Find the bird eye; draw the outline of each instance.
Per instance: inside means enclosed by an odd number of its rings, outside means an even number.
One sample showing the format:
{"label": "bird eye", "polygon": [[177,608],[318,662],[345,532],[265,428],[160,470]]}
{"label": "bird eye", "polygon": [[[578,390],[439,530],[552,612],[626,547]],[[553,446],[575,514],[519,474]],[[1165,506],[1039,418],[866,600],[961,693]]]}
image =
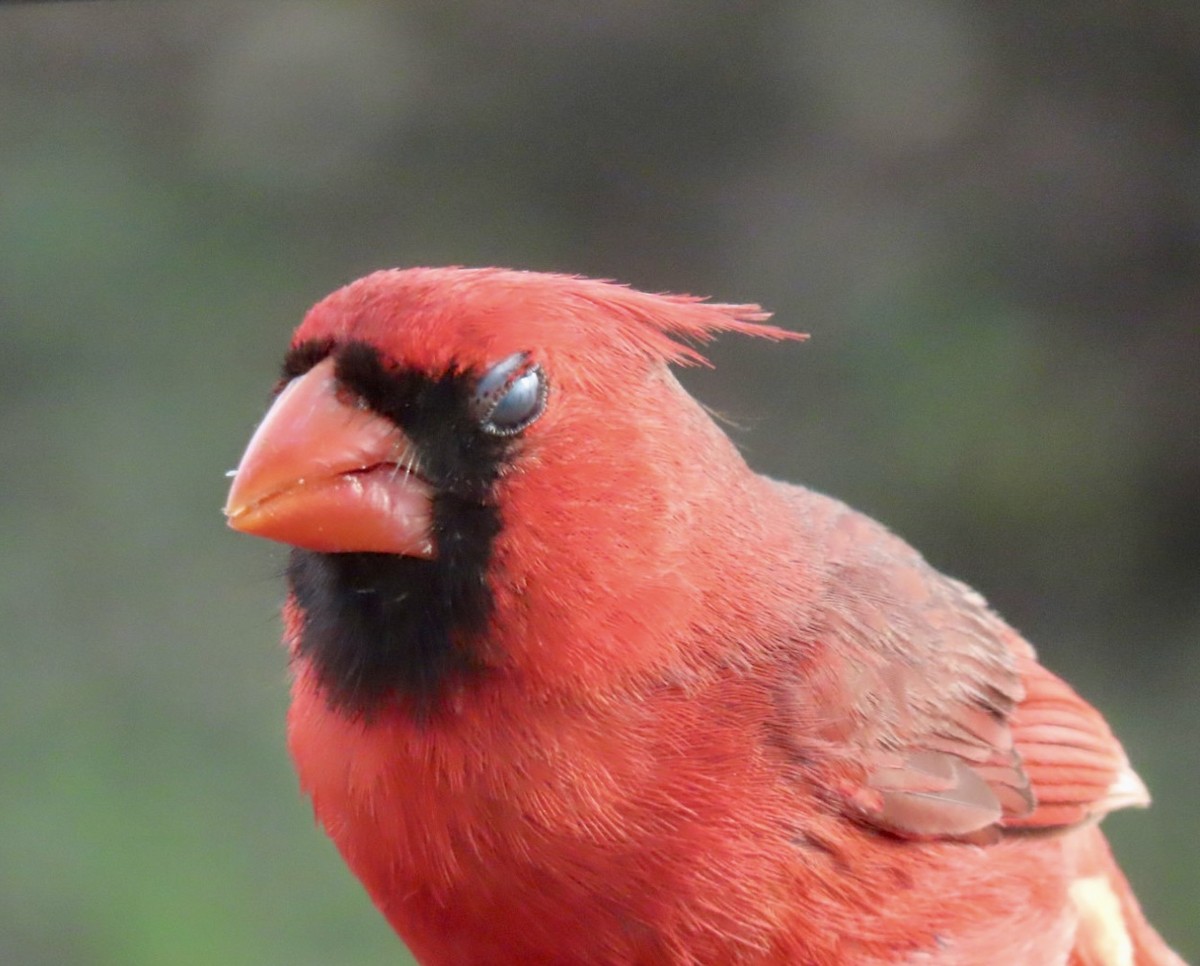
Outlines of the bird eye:
{"label": "bird eye", "polygon": [[531,361],[527,353],[518,353],[501,360],[485,372],[476,385],[472,399],[472,408],[484,432],[498,436],[516,435],[538,418],[544,409],[547,395],[547,383],[542,369]]}

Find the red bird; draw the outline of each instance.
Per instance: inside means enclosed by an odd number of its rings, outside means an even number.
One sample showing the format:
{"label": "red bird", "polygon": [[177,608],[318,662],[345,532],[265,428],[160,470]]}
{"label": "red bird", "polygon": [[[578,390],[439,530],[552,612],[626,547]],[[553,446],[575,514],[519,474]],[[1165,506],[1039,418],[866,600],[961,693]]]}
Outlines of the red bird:
{"label": "red bird", "polygon": [[320,823],[418,961],[428,964],[642,963],[945,964],[1180,964],[1144,919],[1096,824],[1109,810],[1148,803],[1148,794],[1101,716],[1037,661],[1033,649],[968,587],[939,573],[883,526],[831,498],[757,475],[667,366],[702,361],[692,344],[723,331],[786,339],[757,307],[649,294],[582,278],[487,269],[421,269],[373,273],[320,301],[294,334],[277,397],[242,458],[225,511],[233,528],[291,544],[285,624],[294,675],[289,747]]}

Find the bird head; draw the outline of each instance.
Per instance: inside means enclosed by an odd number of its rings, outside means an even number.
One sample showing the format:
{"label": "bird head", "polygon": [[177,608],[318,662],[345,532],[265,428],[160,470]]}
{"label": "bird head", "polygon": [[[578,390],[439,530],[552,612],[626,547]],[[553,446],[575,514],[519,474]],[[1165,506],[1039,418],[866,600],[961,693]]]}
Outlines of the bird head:
{"label": "bird head", "polygon": [[688,297],[645,294],[619,285],[575,277],[489,269],[413,269],[376,272],[330,295],[311,310],[294,335],[274,402],[254,435],[236,472],[225,511],[231,528],[289,544],[293,647],[314,669],[332,704],[353,713],[370,712],[394,697],[429,708],[484,669],[511,667],[515,648],[536,651],[553,632],[618,654],[622,632],[688,592],[671,574],[675,554],[712,526],[730,474],[746,471],[732,444],[670,374],[669,363],[702,363],[695,345],[724,330],[781,339],[795,335],[766,324],[759,306],[714,304]]}

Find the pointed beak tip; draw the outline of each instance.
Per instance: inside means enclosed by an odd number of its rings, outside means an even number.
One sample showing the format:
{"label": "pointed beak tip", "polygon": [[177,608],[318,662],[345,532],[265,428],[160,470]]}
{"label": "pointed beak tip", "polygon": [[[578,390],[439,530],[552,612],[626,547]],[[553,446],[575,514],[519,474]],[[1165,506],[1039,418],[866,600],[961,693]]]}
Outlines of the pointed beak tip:
{"label": "pointed beak tip", "polygon": [[434,554],[431,537],[432,491],[419,478],[396,474],[394,460],[411,446],[399,428],[375,413],[347,405],[328,376],[328,359],[297,379],[279,395],[251,439],[237,469],[232,472],[224,513],[227,525],[235,531],[321,552],[375,552],[430,557]]}
{"label": "pointed beak tip", "polygon": [[238,470],[231,471],[225,475],[230,479],[230,486],[221,512],[232,525],[234,520],[248,512],[255,503],[255,499],[247,499],[245,483],[247,475],[242,473],[240,466]]}
{"label": "pointed beak tip", "polygon": [[252,505],[244,502],[230,500],[220,509],[226,524],[231,530],[242,532],[249,532],[248,524],[252,509]]}

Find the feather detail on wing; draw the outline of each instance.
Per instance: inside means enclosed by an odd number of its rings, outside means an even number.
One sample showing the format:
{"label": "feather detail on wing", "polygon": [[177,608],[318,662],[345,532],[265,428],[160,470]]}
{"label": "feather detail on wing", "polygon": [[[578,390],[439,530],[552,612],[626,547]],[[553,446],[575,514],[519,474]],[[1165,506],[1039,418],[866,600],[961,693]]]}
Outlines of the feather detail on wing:
{"label": "feather detail on wing", "polygon": [[1010,722],[1015,747],[1035,795],[1036,806],[1030,814],[1012,816],[1003,823],[1010,828],[1038,828],[1075,824],[1119,808],[1149,805],[1150,797],[1145,785],[1132,769],[1122,748],[1099,713],[1082,699],[1063,681],[1030,659],[1019,662],[1026,691],[1025,699],[1018,705]]}
{"label": "feather detail on wing", "polygon": [[1118,807],[1148,804],[1149,796],[1102,717],[1059,679],[1038,664],[1031,646],[989,609],[980,594],[932,569],[912,548],[874,522],[832,500],[811,506],[808,521],[828,564],[824,604],[797,674],[788,681],[781,703],[798,751],[821,746],[811,761],[831,762],[812,777],[855,819],[905,838],[957,838],[986,844],[1008,831],[1072,826]]}

